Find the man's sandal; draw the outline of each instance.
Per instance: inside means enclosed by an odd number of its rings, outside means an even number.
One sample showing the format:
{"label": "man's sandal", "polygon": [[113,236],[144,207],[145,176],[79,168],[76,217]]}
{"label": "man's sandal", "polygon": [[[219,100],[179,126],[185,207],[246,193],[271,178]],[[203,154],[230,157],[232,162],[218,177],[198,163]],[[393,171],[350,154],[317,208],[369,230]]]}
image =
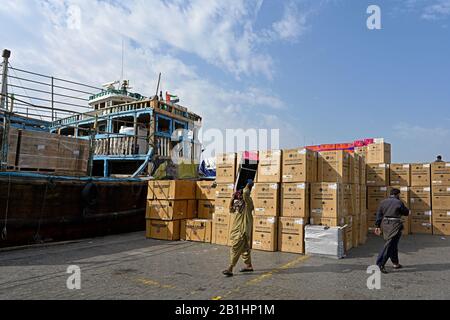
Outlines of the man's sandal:
{"label": "man's sandal", "polygon": [[224,275],[228,277],[232,277],[233,275],[233,273],[232,272],[228,270],[225,270],[221,273]]}
{"label": "man's sandal", "polygon": [[244,268],[240,270],[241,273],[245,273],[254,272],[254,269],[253,268],[251,269]]}

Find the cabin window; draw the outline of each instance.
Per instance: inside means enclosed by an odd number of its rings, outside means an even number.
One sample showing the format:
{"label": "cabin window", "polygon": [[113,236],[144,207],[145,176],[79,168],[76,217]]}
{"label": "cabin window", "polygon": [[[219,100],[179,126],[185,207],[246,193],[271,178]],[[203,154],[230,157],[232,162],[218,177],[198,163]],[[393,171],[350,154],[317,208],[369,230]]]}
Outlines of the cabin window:
{"label": "cabin window", "polygon": [[159,116],[157,118],[157,132],[159,133],[166,134],[170,135],[172,132],[171,127],[172,125],[171,120],[172,119]]}

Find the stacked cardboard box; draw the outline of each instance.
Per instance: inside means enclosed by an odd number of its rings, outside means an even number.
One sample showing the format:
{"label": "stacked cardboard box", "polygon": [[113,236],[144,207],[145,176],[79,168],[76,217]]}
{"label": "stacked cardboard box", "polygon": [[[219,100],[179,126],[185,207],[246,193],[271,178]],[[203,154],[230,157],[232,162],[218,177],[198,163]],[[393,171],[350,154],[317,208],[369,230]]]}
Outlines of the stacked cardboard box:
{"label": "stacked cardboard box", "polygon": [[431,167],[432,195],[432,203],[433,217],[432,215],[433,231],[435,235],[450,235],[450,163],[439,162],[441,163],[433,163]]}
{"label": "stacked cardboard box", "polygon": [[318,182],[327,182],[350,183],[350,154],[342,150],[336,150],[334,151],[324,151],[319,153],[318,164]]}
{"label": "stacked cardboard box", "polygon": [[409,207],[411,211],[411,233],[421,233],[432,234],[432,213],[431,190],[430,186],[412,186],[410,189],[410,202]]}
{"label": "stacked cardboard box", "polygon": [[276,182],[269,183],[256,183],[252,191],[255,210],[252,248],[257,250],[272,251],[277,251],[277,228],[280,206],[280,184]]}
{"label": "stacked cardboard box", "polygon": [[228,153],[226,154],[220,154],[216,156],[216,183],[234,183],[236,178],[237,154],[235,153]]}
{"label": "stacked cardboard box", "polygon": [[376,214],[380,202],[388,197],[388,188],[390,184],[390,174],[391,152],[391,145],[383,141],[383,139],[374,139],[373,143],[367,145],[366,158],[366,174],[367,196],[367,226],[370,231],[375,230]]}
{"label": "stacked cardboard box", "polygon": [[194,207],[191,202],[188,212],[188,202],[195,199],[195,182],[191,181],[173,180],[175,181],[150,181],[148,187],[146,218],[147,222],[147,230],[146,234],[147,238],[163,240],[180,240],[181,223],[187,219],[195,216]]}
{"label": "stacked cardboard box", "polygon": [[280,215],[278,223],[278,246],[280,251],[303,254],[305,253],[304,238],[304,230],[305,226],[309,220],[310,212],[310,183],[316,182],[317,178],[317,161],[318,153],[304,148],[296,148],[298,149],[283,150],[282,163],[282,170],[283,174],[282,179],[281,194]]}

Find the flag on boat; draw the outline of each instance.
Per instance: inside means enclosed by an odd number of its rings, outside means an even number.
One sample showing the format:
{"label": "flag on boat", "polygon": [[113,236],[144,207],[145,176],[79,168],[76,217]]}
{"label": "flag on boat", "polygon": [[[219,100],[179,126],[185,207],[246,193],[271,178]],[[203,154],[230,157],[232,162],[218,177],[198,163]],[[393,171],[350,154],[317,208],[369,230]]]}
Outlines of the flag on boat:
{"label": "flag on boat", "polygon": [[172,95],[167,92],[166,93],[166,102],[175,103],[179,103],[180,101],[179,97],[176,95]]}

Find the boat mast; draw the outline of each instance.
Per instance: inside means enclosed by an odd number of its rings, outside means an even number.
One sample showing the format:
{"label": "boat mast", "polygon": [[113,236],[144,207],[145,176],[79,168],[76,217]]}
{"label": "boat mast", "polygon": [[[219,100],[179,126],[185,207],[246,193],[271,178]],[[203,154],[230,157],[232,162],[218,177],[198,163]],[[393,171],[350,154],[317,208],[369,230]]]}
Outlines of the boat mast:
{"label": "boat mast", "polygon": [[6,171],[7,167],[8,155],[8,146],[9,140],[8,142],[9,132],[9,126],[10,118],[9,120],[8,101],[8,89],[7,85],[8,75],[8,69],[9,59],[11,55],[11,51],[4,49],[2,56],[3,57],[2,84],[1,94],[0,107],[3,111],[4,116],[3,119],[3,131],[0,160],[0,171]]}

